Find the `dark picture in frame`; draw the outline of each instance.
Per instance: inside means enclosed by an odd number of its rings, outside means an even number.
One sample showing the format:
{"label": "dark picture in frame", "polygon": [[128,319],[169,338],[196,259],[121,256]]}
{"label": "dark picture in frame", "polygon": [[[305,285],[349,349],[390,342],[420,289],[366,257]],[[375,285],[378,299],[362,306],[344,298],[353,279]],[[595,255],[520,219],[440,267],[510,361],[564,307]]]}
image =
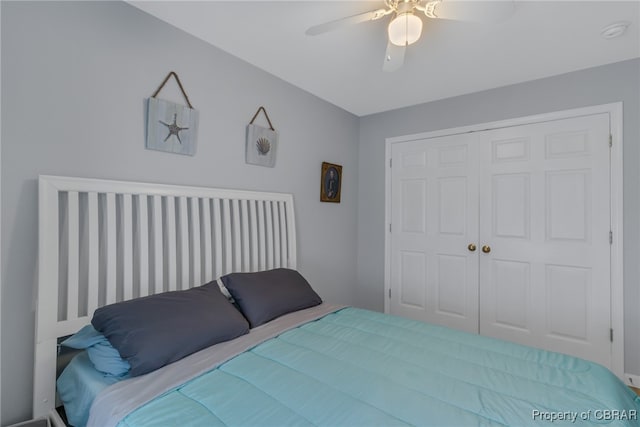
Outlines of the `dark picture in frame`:
{"label": "dark picture in frame", "polygon": [[321,172],[321,187],[320,198],[321,202],[327,202],[340,203],[342,178],[342,166],[340,165],[323,162]]}

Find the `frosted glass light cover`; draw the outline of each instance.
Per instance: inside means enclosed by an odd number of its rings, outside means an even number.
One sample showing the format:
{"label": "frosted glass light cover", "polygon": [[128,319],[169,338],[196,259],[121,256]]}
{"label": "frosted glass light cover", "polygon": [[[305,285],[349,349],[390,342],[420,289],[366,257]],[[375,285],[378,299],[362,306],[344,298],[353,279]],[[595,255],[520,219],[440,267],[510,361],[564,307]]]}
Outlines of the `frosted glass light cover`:
{"label": "frosted glass light cover", "polygon": [[406,46],[416,42],[420,38],[423,24],[421,19],[410,12],[406,12],[398,15],[390,22],[388,29],[389,41],[393,44],[399,46]]}

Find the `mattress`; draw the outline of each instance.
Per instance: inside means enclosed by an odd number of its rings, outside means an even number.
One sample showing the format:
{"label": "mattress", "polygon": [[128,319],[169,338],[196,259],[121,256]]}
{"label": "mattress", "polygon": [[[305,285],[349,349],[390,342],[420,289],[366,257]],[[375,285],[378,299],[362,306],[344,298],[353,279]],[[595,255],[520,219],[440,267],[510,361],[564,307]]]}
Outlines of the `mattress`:
{"label": "mattress", "polygon": [[[345,308],[281,333],[140,405],[114,422],[124,427],[167,425],[193,426],[302,425],[350,426],[357,425],[509,426],[536,425],[540,421],[569,426],[580,420],[580,425],[638,426],[640,399],[606,368],[581,359],[379,313],[353,308]],[[125,382],[114,386],[112,395],[126,401]],[[118,406],[118,400],[103,404]]]}
{"label": "mattress", "polygon": [[57,379],[57,390],[61,401],[63,402],[67,419],[70,425],[75,426],[86,426],[91,406],[95,398],[98,394],[109,386],[123,379],[125,377],[117,378],[112,376],[108,376],[96,370],[90,360],[86,352],[82,351],[72,359]]}

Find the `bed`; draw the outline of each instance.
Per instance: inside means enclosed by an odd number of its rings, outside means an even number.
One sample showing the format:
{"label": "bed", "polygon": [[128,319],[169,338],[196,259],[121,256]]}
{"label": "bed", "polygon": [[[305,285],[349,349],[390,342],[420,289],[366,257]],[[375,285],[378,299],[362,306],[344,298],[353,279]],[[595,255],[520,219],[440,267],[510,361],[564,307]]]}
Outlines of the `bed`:
{"label": "bed", "polygon": [[[50,416],[56,425],[64,425],[56,411],[56,355],[62,339],[92,328],[102,344],[113,345],[130,365],[125,374],[100,375],[88,349],[75,357],[58,380],[58,391],[79,425],[138,427],[156,425],[435,425],[537,425],[541,423],[626,426],[639,426],[640,399],[606,368],[584,360],[366,310],[323,303],[296,269],[296,233],[292,195],[48,176],[40,176],[39,268],[34,386],[34,416]],[[189,351],[180,341],[187,330],[217,335],[216,341],[204,341]],[[137,321],[161,330],[148,345],[146,335],[130,339]],[[166,319],[180,326],[175,332],[160,324]],[[161,363],[156,363],[163,352],[172,353]],[[169,350],[172,346],[185,351],[177,356]],[[129,343],[144,342],[130,352]],[[139,355],[149,348],[155,357]],[[178,323],[191,316],[191,323]]]}

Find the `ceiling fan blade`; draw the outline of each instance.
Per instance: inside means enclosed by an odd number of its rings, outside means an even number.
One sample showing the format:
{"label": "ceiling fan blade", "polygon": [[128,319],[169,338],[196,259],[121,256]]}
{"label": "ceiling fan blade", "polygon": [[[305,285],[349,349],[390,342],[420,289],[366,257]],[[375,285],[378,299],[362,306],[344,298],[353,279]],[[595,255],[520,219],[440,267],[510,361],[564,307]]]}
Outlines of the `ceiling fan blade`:
{"label": "ceiling fan blade", "polygon": [[496,23],[504,20],[510,16],[515,10],[515,4],[513,0],[495,0],[491,1],[465,0],[443,0],[434,6],[433,15],[435,16],[430,16],[427,7],[427,16],[436,18],[463,21],[485,23]]}
{"label": "ceiling fan blade", "polygon": [[332,31],[351,25],[379,19],[391,12],[391,10],[381,9],[367,12],[336,20],[311,27],[304,33],[307,35],[313,36]]}
{"label": "ceiling fan blade", "polygon": [[383,72],[393,72],[399,69],[403,66],[406,48],[405,46],[398,46],[393,44],[389,42],[386,49],[383,67]]}

